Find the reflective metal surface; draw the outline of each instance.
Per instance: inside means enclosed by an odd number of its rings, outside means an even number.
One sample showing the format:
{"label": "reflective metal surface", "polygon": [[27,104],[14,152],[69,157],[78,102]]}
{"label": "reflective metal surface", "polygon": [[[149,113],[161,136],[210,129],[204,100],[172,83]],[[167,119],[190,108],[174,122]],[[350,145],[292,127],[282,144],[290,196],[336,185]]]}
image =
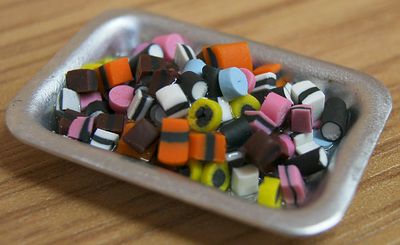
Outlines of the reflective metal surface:
{"label": "reflective metal surface", "polygon": [[125,54],[142,40],[148,40],[157,35],[176,31],[191,40],[194,48],[198,51],[203,44],[238,41],[246,39],[220,33],[169,19],[141,12],[127,11],[115,11],[104,14],[87,25],[31,80],[9,105],[6,116],[6,123],[12,134],[24,143],[87,167],[178,199],[252,225],[265,229],[289,235],[304,236],[320,233],[332,227],[340,221],[349,205],[371,154],[391,110],[392,104],[390,94],[377,80],[359,72],[247,40],[250,45],[253,57],[257,64],[264,62],[278,62],[295,74],[298,79],[303,78],[312,79],[328,96],[337,95],[345,100],[353,115],[351,128],[334,153],[329,168],[321,182],[315,187],[307,204],[301,208],[280,210],[265,208],[204,186],[172,172],[110,152],[101,150],[56,134],[50,131],[55,127],[53,107],[58,91],[64,86],[64,75],[69,70],[78,68],[86,62],[97,59],[107,54]]}

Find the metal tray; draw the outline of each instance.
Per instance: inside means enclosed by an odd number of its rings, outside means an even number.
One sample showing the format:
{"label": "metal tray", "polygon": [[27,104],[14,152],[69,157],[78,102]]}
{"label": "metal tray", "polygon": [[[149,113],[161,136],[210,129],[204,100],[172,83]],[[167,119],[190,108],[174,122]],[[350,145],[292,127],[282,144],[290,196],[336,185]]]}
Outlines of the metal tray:
{"label": "metal tray", "polygon": [[[6,116],[6,122],[9,129],[16,138],[27,144],[84,166],[141,186],[232,218],[261,228],[293,236],[304,236],[317,234],[331,228],[340,221],[349,205],[371,154],[392,108],[391,97],[387,90],[374,78],[353,70],[310,58],[234,36],[225,34],[147,13],[131,11],[112,11],[98,17],[81,30],[20,92],[9,105]],[[53,106],[58,93],[63,86],[65,73],[69,70],[78,68],[83,64],[109,54],[125,54],[142,40],[149,40],[154,36],[171,32],[178,32],[189,39],[196,50],[205,44],[245,40],[249,43],[255,63],[268,62],[281,63],[299,79],[304,78],[311,79],[330,96],[335,95],[340,96],[345,100],[353,115],[351,128],[333,155],[328,169],[323,179],[315,188],[308,203],[303,207],[292,209],[268,209],[202,185],[170,171],[110,152],[98,149],[82,143],[74,141],[51,132],[55,126]]]}

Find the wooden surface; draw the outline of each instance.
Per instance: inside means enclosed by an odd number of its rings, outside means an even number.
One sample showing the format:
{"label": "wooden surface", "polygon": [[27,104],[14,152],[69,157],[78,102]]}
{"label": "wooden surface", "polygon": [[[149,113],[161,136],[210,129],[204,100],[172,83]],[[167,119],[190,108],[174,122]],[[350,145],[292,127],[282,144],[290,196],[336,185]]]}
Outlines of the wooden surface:
{"label": "wooden surface", "polygon": [[[0,244],[21,243],[29,244],[48,243],[120,243],[124,242],[159,243],[254,243],[258,242],[307,244],[314,243],[368,243],[373,244],[400,243],[400,89],[400,0],[281,1],[214,1],[190,1],[167,0],[163,1],[133,0],[94,1],[0,0],[0,114],[1,118],[0,133],[2,147],[0,151]],[[226,32],[241,35],[248,38],[363,71],[383,81],[390,90],[394,101],[393,111],[366,170],[350,209],[340,224],[328,232],[318,236],[301,240],[283,237],[248,226],[87,169],[24,145],[12,137],[4,125],[5,107],[21,87],[86,23],[95,16],[107,10],[116,8],[130,8],[141,9]]]}

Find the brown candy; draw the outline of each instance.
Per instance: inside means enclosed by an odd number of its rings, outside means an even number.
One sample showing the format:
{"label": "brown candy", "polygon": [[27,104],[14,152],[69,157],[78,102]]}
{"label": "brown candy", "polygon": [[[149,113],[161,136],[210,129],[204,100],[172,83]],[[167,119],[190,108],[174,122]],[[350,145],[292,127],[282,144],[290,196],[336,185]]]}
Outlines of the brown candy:
{"label": "brown candy", "polygon": [[177,79],[178,75],[178,73],[173,70],[156,70],[152,75],[149,84],[148,94],[152,96],[153,97],[155,97],[155,93],[160,89],[166,86],[171,84]]}
{"label": "brown candy", "polygon": [[83,116],[83,114],[69,109],[66,110],[61,112],[57,112],[56,116],[57,124],[57,133],[62,135],[66,135],[68,134],[68,130],[73,120],[77,118],[79,116]]}
{"label": "brown candy", "polygon": [[96,117],[95,120],[95,127],[98,128],[115,133],[120,134],[122,133],[124,124],[124,115],[120,114],[112,114],[102,113]]}
{"label": "brown candy", "polygon": [[273,170],[274,168],[273,162],[282,154],[280,145],[278,140],[263,131],[259,130],[253,134],[240,149],[241,152],[245,154],[247,162],[257,166],[262,173],[266,173]]}
{"label": "brown candy", "polygon": [[97,91],[98,89],[98,79],[95,71],[94,70],[84,69],[79,69],[75,70],[72,70],[67,72],[66,77],[66,87],[75,91],[79,93],[84,93]]}
{"label": "brown candy", "polygon": [[135,127],[134,127],[127,132],[122,138],[128,145],[138,152],[141,153],[145,152],[145,151],[158,137],[160,133],[159,129],[154,126],[146,119],[141,119],[136,123]]}
{"label": "brown candy", "polygon": [[[140,55],[137,64],[136,68],[135,79],[137,83],[141,83],[142,78],[146,77],[147,76],[151,76],[155,71],[160,70],[174,70],[176,71],[178,69],[175,63],[169,62],[162,58],[152,56],[144,54]],[[133,69],[133,67],[130,68]]]}

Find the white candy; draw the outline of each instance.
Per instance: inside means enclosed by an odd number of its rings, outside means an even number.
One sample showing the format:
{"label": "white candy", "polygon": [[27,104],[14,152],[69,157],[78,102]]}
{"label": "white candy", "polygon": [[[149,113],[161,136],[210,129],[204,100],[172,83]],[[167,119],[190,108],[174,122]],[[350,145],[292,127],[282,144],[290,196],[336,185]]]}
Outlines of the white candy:
{"label": "white candy", "polygon": [[258,184],[259,172],[258,168],[251,164],[249,164],[239,168],[233,168],[232,171],[232,178],[231,187],[233,192],[239,196],[244,196],[259,192],[258,191]]}
{"label": "white candy", "polygon": [[107,131],[97,128],[90,142],[90,145],[106,150],[112,150],[116,143],[117,143],[119,139],[119,135],[112,132]]}
{"label": "white candy", "polygon": [[60,111],[69,109],[77,112],[81,112],[80,105],[80,99],[78,94],[74,91],[67,88],[63,88],[57,97],[56,108],[57,111]]}
{"label": "white candy", "polygon": [[271,79],[276,81],[277,78],[275,73],[270,72],[266,72],[268,73],[263,73],[255,76],[256,82],[255,87],[253,90],[253,92],[255,92],[263,90],[270,90],[277,87],[274,85],[273,85],[266,83],[267,82],[263,80]]}
{"label": "white candy", "polygon": [[228,101],[222,97],[218,97],[217,99],[220,106],[222,110],[222,122],[224,122],[229,121],[233,119],[232,110],[231,112],[231,107]]}
{"label": "white candy", "polygon": [[177,43],[176,51],[174,61],[178,66],[180,70],[183,70],[186,64],[189,60],[197,58],[196,57],[196,55],[191,47],[187,45],[183,44]]}
{"label": "white candy", "polygon": [[325,96],[323,92],[319,90],[314,92],[310,94],[305,98],[300,103],[299,98],[303,92],[307,91],[308,89],[317,88],[317,86],[313,83],[310,81],[306,80],[294,84],[292,87],[291,92],[291,96],[294,103],[310,105],[312,107],[313,119],[315,121],[320,118],[324,109],[325,101]]}
{"label": "white candy", "polygon": [[296,148],[296,152],[301,155],[315,149],[319,148],[320,146],[314,142],[313,137],[313,133],[311,132],[309,133],[299,134],[294,137],[293,140],[295,144]]}
{"label": "white candy", "polygon": [[164,53],[160,45],[156,44],[152,44],[148,46],[147,50],[147,54],[153,56],[161,58],[164,58]]}
{"label": "white candy", "polygon": [[139,88],[135,94],[127,110],[127,117],[136,121],[141,119],[145,117],[146,114],[154,100],[151,96],[145,95],[143,93]]}
{"label": "white candy", "polygon": [[163,109],[169,117],[173,117],[177,118],[181,117],[186,116],[188,111],[189,105],[188,101],[183,91],[179,85],[177,84],[172,84],[159,89],[156,93],[156,97]]}

